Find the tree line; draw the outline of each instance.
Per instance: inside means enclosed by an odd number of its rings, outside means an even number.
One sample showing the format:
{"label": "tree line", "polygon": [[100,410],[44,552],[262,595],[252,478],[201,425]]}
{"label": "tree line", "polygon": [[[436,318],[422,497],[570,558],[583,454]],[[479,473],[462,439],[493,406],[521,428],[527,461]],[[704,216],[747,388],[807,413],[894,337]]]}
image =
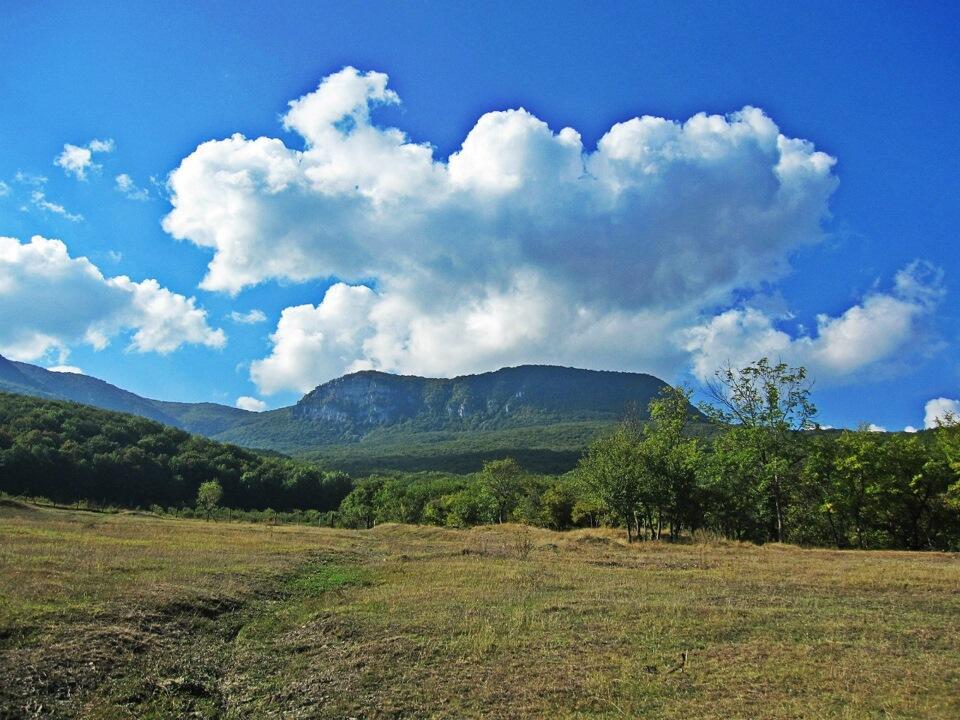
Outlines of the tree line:
{"label": "tree line", "polygon": [[176,507],[193,506],[203,483],[216,482],[221,489],[220,502],[228,507],[251,510],[335,510],[352,488],[351,478],[343,473],[325,472],[312,465],[281,457],[275,457],[208,440],[144,418],[96,409],[78,404],[0,393],[0,490],[12,494],[44,497],[59,503],[87,502],[128,507],[169,506]]}
{"label": "tree line", "polygon": [[700,406],[713,428],[705,438],[697,431],[689,388],[667,388],[651,402],[646,423],[629,418],[591,445],[574,471],[560,476],[532,475],[509,458],[486,463],[482,471],[466,477],[429,473],[369,477],[358,482],[335,516],[344,527],[368,527],[381,522],[421,523],[457,526],[512,521],[559,529],[610,524],[625,529],[628,539],[678,539],[703,531],[739,540],[761,543],[772,541],[845,548],[960,549],[960,426],[949,417],[933,432],[918,434],[874,433],[865,428],[831,433],[819,429],[805,370],[763,359],[745,368],[723,368],[706,390],[711,401]]}

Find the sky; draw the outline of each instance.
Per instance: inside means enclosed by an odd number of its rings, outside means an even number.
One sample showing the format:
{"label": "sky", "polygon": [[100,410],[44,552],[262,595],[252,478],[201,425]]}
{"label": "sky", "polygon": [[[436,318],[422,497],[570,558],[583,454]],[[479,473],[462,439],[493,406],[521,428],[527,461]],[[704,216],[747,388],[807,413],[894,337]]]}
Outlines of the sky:
{"label": "sky", "polygon": [[823,425],[920,428],[960,405],[958,286],[960,259],[954,233],[960,219],[960,142],[954,126],[960,103],[959,11],[950,3],[566,3],[512,2],[500,3],[163,3],[4,3],[0,43],[0,355],[49,367],[81,371],[146,396],[181,401],[213,401],[258,410],[289,404],[319,383],[360,368],[446,377],[531,362],[645,372],[700,388],[722,364],[742,366],[764,355],[809,368]]}

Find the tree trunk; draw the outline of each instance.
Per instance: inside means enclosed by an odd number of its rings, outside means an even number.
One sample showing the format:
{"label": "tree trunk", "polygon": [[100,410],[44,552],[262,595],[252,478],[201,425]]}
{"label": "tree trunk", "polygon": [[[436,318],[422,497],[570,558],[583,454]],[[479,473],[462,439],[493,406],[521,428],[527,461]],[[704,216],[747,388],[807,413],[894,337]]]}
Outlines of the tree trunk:
{"label": "tree trunk", "polygon": [[783,541],[782,518],[782,514],[780,498],[780,489],[779,476],[775,475],[774,480],[774,497],[776,520],[776,538],[778,543]]}

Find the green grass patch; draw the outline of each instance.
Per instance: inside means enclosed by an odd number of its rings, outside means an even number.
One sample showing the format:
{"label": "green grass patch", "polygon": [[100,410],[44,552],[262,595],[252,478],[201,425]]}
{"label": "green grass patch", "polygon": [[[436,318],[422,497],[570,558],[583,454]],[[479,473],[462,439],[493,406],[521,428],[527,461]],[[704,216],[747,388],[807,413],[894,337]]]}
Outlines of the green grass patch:
{"label": "green grass patch", "polygon": [[296,592],[309,595],[318,596],[328,592],[345,588],[370,585],[372,581],[371,573],[366,569],[358,567],[333,564],[312,565],[295,576],[289,581],[289,587]]}

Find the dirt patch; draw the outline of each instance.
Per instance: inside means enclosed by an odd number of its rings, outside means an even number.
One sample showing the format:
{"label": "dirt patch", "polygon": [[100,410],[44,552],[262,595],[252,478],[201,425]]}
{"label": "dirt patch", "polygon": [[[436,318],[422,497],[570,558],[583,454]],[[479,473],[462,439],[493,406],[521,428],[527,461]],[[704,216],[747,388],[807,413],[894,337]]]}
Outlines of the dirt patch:
{"label": "dirt patch", "polygon": [[83,708],[102,703],[131,707],[147,704],[161,707],[173,717],[200,711],[203,717],[216,716],[216,708],[223,706],[220,683],[229,644],[242,625],[243,602],[235,598],[200,597],[173,601],[156,607],[105,613],[94,622],[60,624],[42,636],[19,640],[12,638],[0,642],[0,700],[0,718],[73,718],[83,715]]}

